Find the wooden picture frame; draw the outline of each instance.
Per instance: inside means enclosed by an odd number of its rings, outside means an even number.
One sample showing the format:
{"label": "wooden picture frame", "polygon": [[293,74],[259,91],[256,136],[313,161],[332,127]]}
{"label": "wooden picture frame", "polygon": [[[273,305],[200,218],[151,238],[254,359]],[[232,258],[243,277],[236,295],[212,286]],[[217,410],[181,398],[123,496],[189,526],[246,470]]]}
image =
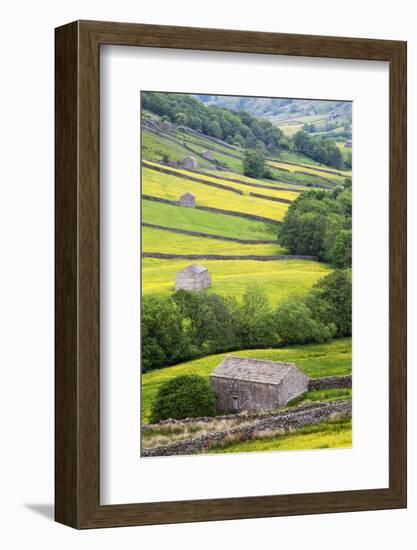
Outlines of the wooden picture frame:
{"label": "wooden picture frame", "polygon": [[[401,508],[406,507],[406,42],[193,28],[105,22],[78,21],[56,28],[56,338],[56,429],[56,484],[55,517],[57,521],[75,528],[92,528],[266,517]],[[389,62],[390,95],[389,244],[389,488],[318,493],[116,505],[100,505],[99,490],[100,403],[99,304],[99,201],[99,67],[100,45],[148,46],[150,47],[381,61]]]}

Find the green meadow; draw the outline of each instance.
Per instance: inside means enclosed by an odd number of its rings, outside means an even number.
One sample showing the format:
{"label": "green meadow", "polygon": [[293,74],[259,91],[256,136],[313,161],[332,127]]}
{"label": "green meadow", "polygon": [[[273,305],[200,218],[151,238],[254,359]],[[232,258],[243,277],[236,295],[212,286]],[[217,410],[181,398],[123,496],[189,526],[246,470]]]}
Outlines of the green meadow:
{"label": "green meadow", "polygon": [[[316,344],[300,345],[277,349],[239,350],[227,353],[239,356],[276,361],[293,362],[309,376],[315,378],[325,376],[346,375],[351,374],[351,338],[345,338],[322,344]],[[154,370],[142,375],[141,385],[142,389],[142,424],[149,423],[152,403],[161,385],[172,377],[187,374],[198,374],[208,379],[210,373],[222,360],[226,353],[208,356],[176,365]]]}

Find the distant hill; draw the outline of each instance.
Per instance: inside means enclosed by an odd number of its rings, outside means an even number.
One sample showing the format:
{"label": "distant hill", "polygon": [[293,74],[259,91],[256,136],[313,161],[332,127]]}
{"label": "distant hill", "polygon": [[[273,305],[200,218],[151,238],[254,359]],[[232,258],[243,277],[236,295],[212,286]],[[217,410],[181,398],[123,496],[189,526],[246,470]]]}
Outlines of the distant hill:
{"label": "distant hill", "polygon": [[278,98],[266,98],[246,97],[215,95],[197,95],[196,97],[201,101],[206,104],[214,105],[237,111],[245,111],[255,116],[260,116],[268,118],[282,116],[304,115],[305,116],[321,114],[332,115],[338,114],[351,122],[351,103],[343,101],[331,101],[300,99]]}
{"label": "distant hill", "polygon": [[196,95],[197,99],[207,105],[213,105],[236,111],[245,111],[254,116],[266,118],[284,131],[287,135],[291,135],[305,124],[314,124],[311,128],[304,128],[310,133],[337,133],[342,130],[347,133],[345,137],[349,137],[348,135],[351,130],[352,114],[351,102],[343,101],[330,101],[305,99],[271,98],[243,97],[218,95]]}

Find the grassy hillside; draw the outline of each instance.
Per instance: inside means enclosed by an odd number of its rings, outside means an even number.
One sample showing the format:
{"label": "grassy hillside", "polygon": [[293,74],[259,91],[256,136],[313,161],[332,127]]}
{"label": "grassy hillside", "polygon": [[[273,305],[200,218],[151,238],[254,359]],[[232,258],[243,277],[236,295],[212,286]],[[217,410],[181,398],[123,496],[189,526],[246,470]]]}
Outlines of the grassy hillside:
{"label": "grassy hillside", "polygon": [[[213,292],[225,296],[232,296],[241,299],[248,283],[255,281],[262,285],[272,304],[275,305],[294,292],[307,292],[316,281],[331,272],[331,268],[325,264],[313,261],[299,260],[283,260],[266,262],[251,260],[204,260],[204,265],[209,269],[213,283],[208,292]],[[174,287],[175,273],[191,262],[186,260],[171,260],[148,258],[142,258],[142,294],[167,294],[173,291]]]}
{"label": "grassy hillside", "polygon": [[226,210],[251,214],[279,221],[282,220],[288,207],[287,204],[269,201],[256,197],[245,195],[240,195],[230,191],[211,187],[204,184],[161,173],[145,167],[142,167],[142,193],[171,200],[179,200],[180,196],[187,192],[191,192],[196,195],[196,204]]}
{"label": "grassy hillside", "polygon": [[[231,352],[229,354],[260,359],[289,362],[293,362],[309,376],[314,377],[330,376],[351,374],[351,338],[335,340],[325,344],[312,344],[301,346],[295,346],[279,349],[249,350],[242,350]],[[198,374],[208,379],[209,375],[227,354],[223,353],[209,356],[199,359],[152,371],[142,375],[142,424],[149,423],[152,403],[161,385],[172,377],[185,374]]]}
{"label": "grassy hillside", "polygon": [[169,253],[176,254],[213,254],[236,255],[276,255],[285,254],[287,251],[278,244],[245,244],[187,235],[149,227],[142,227],[142,251],[147,252]]}

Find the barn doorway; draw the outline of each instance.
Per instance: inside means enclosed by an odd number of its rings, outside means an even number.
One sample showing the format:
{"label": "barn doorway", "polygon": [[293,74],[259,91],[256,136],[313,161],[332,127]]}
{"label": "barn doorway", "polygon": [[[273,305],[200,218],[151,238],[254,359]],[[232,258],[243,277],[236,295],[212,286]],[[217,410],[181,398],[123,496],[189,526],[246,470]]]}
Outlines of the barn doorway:
{"label": "barn doorway", "polygon": [[232,397],[232,410],[237,411],[238,411],[239,407],[238,398],[238,396],[234,395]]}

